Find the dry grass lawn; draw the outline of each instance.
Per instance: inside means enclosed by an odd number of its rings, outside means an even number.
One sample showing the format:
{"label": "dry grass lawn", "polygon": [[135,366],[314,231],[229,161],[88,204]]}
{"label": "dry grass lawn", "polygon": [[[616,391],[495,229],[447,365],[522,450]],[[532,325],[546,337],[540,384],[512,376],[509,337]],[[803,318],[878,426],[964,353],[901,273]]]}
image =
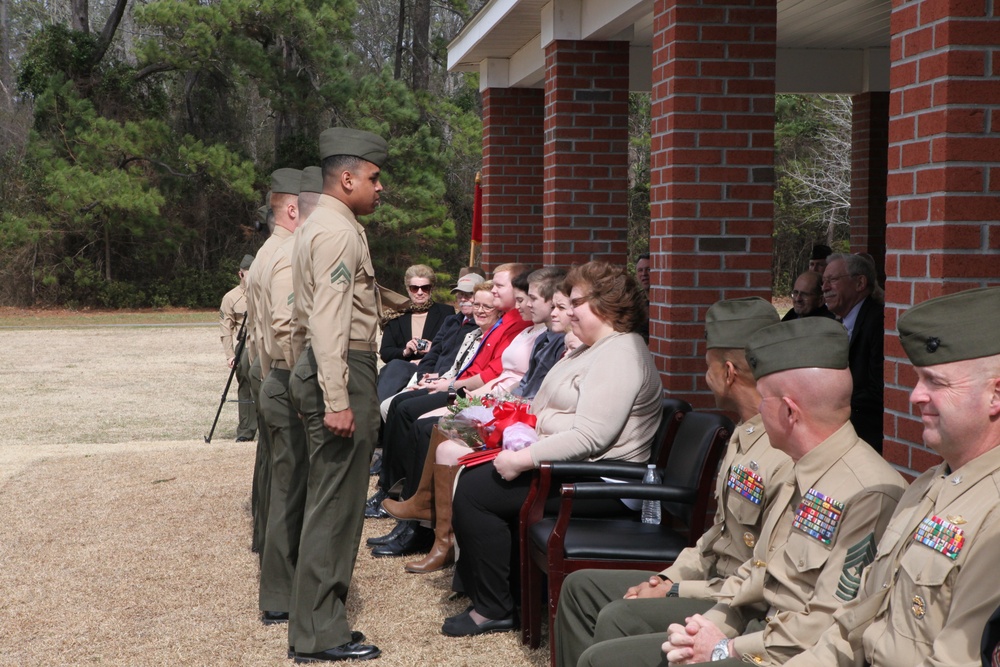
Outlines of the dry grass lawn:
{"label": "dry grass lawn", "polygon": [[[7,352],[0,360],[2,430],[0,439],[0,665],[288,665],[285,626],[264,627],[257,618],[257,559],[249,550],[251,528],[248,507],[254,443],[235,443],[236,407],[227,403],[212,443],[204,443],[227,374],[214,326],[169,327],[0,330],[0,343]],[[548,648],[533,652],[522,647],[514,633],[456,640],[438,634],[442,618],[464,609],[465,602],[447,602],[451,571],[429,575],[406,575],[400,559],[376,560],[362,546],[349,603],[353,625],[384,651],[375,665],[386,667],[421,665],[538,666],[547,664]],[[364,537],[388,532],[392,523],[368,521]]]}

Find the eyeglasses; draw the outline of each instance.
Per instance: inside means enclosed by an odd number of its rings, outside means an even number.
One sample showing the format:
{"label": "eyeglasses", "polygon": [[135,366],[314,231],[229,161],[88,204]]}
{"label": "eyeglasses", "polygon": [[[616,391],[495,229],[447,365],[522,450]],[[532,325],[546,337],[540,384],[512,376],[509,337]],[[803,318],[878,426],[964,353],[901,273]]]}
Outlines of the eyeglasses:
{"label": "eyeglasses", "polygon": [[491,305],[490,306],[482,304],[473,303],[472,308],[476,311],[491,312],[495,310],[495,307]]}
{"label": "eyeglasses", "polygon": [[472,301],[473,295],[468,293],[456,292],[456,301],[467,302]]}
{"label": "eyeglasses", "polygon": [[572,308],[577,308],[588,302],[592,297],[588,295],[569,299],[569,302]]}
{"label": "eyeglasses", "polygon": [[419,291],[426,293],[430,293],[432,289],[432,285],[428,284],[422,285],[411,285],[413,284],[407,286],[410,293],[415,294]]}
{"label": "eyeglasses", "polygon": [[832,283],[840,280],[844,278],[850,277],[850,274],[839,274],[841,275],[826,277],[825,275],[822,280],[823,283]]}

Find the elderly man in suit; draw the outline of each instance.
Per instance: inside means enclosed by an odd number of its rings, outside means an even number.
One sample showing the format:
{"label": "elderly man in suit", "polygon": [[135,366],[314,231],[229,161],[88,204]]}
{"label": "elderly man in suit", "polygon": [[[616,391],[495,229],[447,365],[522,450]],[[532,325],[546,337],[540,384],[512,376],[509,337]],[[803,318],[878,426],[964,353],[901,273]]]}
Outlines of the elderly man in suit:
{"label": "elderly man in suit", "polygon": [[853,390],[851,398],[851,422],[859,436],[881,454],[882,449],[883,423],[884,304],[874,296],[877,285],[874,265],[858,254],[837,254],[828,256],[822,283],[824,299],[827,307],[847,329],[850,338],[849,365],[853,381]]}

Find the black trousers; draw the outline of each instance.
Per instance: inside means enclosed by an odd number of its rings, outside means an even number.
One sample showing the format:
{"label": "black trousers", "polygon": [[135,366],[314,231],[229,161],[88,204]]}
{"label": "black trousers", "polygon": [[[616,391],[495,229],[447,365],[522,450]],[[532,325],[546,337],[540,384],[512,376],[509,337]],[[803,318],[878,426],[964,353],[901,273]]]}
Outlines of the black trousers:
{"label": "black trousers", "polygon": [[518,572],[519,552],[517,524],[521,507],[527,498],[533,475],[530,471],[521,474],[511,482],[504,481],[490,462],[465,471],[460,476],[453,502],[453,528],[459,548],[456,575],[477,612],[490,619],[497,620],[510,617],[515,609],[514,592],[518,586],[516,581],[512,581],[511,574]]}
{"label": "black trousers", "polygon": [[400,359],[393,359],[384,366],[379,373],[377,383],[378,402],[381,403],[391,396],[398,393],[404,389],[417,367],[416,363]]}
{"label": "black trousers", "polygon": [[[414,445],[420,437],[414,426],[422,414],[448,405],[448,394],[443,392],[431,394],[426,388],[403,393],[394,398],[391,404],[381,433],[382,461],[382,469],[379,480],[379,487],[386,490],[402,478],[413,479],[414,486],[420,474],[429,444],[430,427],[426,428],[427,437],[423,444],[422,453],[417,452]],[[414,463],[419,453],[419,462]],[[431,425],[437,421],[433,418]]]}

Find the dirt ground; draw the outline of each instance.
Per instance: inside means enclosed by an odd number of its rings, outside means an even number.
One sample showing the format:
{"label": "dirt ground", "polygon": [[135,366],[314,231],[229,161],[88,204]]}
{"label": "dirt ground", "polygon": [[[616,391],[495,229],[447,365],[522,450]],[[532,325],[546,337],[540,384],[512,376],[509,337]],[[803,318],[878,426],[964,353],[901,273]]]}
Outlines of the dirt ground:
{"label": "dirt ground", "polygon": [[[74,329],[0,329],[0,375],[5,389],[0,395],[0,591],[0,665],[287,665],[285,626],[264,627],[257,617],[257,559],[249,550],[251,529],[248,505],[255,444],[235,442],[236,406],[226,404],[212,443],[204,444],[227,374],[215,326],[93,327]],[[532,652],[521,646],[515,633],[467,639],[446,638],[438,633],[443,616],[461,611],[466,602],[447,602],[452,570],[429,575],[406,575],[400,559],[374,560],[362,546],[349,602],[353,625],[384,651],[375,665],[386,667],[421,665],[536,666],[547,665],[548,647]],[[391,522],[366,521],[365,537],[388,532]]]}

